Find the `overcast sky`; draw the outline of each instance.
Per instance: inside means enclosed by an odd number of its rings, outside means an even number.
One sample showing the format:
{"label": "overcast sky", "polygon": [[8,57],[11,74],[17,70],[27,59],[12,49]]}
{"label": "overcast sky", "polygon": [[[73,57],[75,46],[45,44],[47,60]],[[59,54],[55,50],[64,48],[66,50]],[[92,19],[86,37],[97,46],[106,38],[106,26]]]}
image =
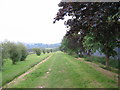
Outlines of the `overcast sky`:
{"label": "overcast sky", "polygon": [[57,22],[54,24],[53,23],[53,19],[55,16],[58,10],[59,9],[58,4],[61,0],[0,0],[0,41],[4,41],[6,39],[12,41],[17,41],[31,43],[43,43],[50,44],[57,43],[61,42],[61,40],[65,34],[66,33],[66,29],[64,25],[63,21]]}

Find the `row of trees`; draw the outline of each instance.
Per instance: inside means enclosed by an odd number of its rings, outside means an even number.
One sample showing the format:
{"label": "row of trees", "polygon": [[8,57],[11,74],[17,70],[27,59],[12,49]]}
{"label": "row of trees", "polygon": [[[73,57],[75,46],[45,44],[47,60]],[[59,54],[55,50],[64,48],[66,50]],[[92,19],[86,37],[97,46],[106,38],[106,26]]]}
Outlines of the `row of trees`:
{"label": "row of trees", "polygon": [[53,50],[51,49],[43,49],[37,48],[33,48],[32,51],[33,51],[37,54],[36,55],[40,56],[42,52],[43,54],[53,52]]}
{"label": "row of trees", "polygon": [[71,18],[69,19],[64,23],[67,28],[68,28],[67,32],[62,41],[62,43],[61,50],[66,51],[70,50],[76,53],[82,54],[87,53],[87,55],[89,55],[97,50],[98,50],[106,55],[106,65],[108,68],[109,64],[109,58],[110,56],[114,56],[117,54],[115,50],[114,51],[115,47],[120,47],[120,34],[119,30],[120,26],[120,2],[61,2],[57,5],[60,7],[61,7],[58,12],[53,23],[60,20],[60,19],[62,20],[67,16]]}
{"label": "row of trees", "polygon": [[1,58],[2,56],[1,61],[3,66],[3,64],[5,59],[11,58],[9,59],[11,59],[13,64],[16,64],[17,61],[24,61],[26,58],[28,54],[27,49],[22,43],[15,43],[8,41],[6,41],[0,44],[1,45],[0,50],[2,53]]}

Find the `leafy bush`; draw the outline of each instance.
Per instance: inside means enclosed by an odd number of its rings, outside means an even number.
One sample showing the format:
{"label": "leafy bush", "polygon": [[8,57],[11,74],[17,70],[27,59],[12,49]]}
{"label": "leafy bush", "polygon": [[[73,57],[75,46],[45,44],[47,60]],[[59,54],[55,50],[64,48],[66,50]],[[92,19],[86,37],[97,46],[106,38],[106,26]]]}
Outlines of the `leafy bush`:
{"label": "leafy bush", "polygon": [[12,59],[12,63],[15,64],[16,64],[16,62],[20,60],[21,56],[21,52],[19,47],[14,43],[9,43],[10,51],[9,49],[10,58]]}
{"label": "leafy bush", "polygon": [[43,54],[47,53],[44,51],[46,50],[41,50],[43,51]]}
{"label": "leafy bush", "polygon": [[18,44],[21,51],[21,56],[20,61],[24,61],[26,58],[28,54],[27,49],[22,43],[20,43]]}
{"label": "leafy bush", "polygon": [[33,48],[33,50],[36,54],[36,55],[40,56],[41,52],[40,48]]}
{"label": "leafy bush", "polygon": [[17,61],[24,61],[28,54],[27,53],[27,48],[21,43],[15,43],[8,41],[6,41],[2,43],[2,63],[5,62],[3,60],[9,58],[11,59],[13,64],[16,64]]}

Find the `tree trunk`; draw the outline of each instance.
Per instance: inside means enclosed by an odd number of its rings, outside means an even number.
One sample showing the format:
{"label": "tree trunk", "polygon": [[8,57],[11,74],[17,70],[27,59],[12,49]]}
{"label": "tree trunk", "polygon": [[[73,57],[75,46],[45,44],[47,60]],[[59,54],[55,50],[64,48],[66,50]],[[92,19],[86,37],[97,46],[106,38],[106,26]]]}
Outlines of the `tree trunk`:
{"label": "tree trunk", "polygon": [[109,67],[109,57],[110,56],[106,55],[106,67]]}

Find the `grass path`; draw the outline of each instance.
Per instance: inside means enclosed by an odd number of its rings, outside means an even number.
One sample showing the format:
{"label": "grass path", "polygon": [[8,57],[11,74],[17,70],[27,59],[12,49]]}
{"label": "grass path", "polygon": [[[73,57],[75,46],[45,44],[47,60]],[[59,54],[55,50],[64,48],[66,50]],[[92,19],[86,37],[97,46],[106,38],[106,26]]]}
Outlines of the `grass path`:
{"label": "grass path", "polygon": [[117,86],[116,82],[112,79],[106,76],[98,71],[97,71],[92,67],[85,63],[78,60],[77,60],[71,56],[68,55],[61,52],[57,52],[45,62],[42,64],[38,66],[38,68],[31,73],[27,75],[20,80],[19,80],[15,83],[9,86],[11,88],[117,88]]}

